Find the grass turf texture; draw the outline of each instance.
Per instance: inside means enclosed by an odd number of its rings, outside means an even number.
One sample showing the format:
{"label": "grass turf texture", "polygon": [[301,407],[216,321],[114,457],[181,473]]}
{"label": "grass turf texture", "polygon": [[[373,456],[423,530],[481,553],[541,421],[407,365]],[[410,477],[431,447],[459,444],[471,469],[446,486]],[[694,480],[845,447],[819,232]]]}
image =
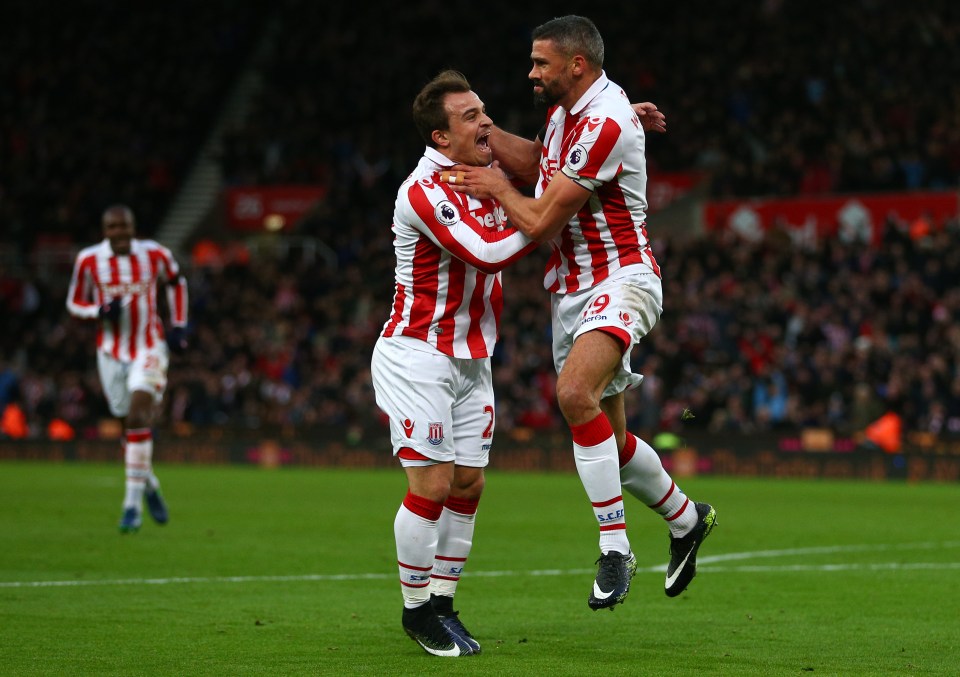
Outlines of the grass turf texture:
{"label": "grass turf texture", "polygon": [[670,600],[662,592],[667,546],[666,527],[653,513],[627,498],[629,533],[641,567],[626,603],[612,612],[590,612],[585,602],[595,570],[596,528],[577,476],[490,472],[480,511],[474,549],[456,601],[465,622],[485,648],[481,656],[450,660],[428,656],[402,633],[392,523],[405,488],[401,471],[189,466],[158,466],[172,521],[160,528],[146,516],[139,534],[117,534],[123,475],[120,465],[12,463],[0,463],[0,674],[7,675],[612,675],[956,675],[960,661],[960,535],[956,485],[698,478],[681,482],[688,494],[717,506],[720,524],[700,553],[700,572],[686,593]]}

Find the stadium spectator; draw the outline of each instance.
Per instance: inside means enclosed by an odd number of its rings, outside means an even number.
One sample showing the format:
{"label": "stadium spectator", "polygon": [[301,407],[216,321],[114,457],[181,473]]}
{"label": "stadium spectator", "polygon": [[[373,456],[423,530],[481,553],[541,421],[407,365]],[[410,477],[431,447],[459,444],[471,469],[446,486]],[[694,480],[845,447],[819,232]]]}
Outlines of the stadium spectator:
{"label": "stadium spectator", "polygon": [[71,425],[61,418],[53,418],[47,425],[46,433],[48,438],[55,441],[70,441],[74,439],[76,434]]}
{"label": "stadium spectator", "polygon": [[11,401],[5,405],[0,413],[0,438],[5,439],[23,439],[27,437],[29,433],[29,425],[25,414],[19,402],[15,401]]}
{"label": "stadium spectator", "polygon": [[413,120],[427,147],[417,167],[399,189],[393,223],[396,270],[392,311],[373,350],[371,373],[378,406],[388,415],[393,451],[406,472],[408,491],[397,513],[394,526],[403,604],[402,625],[409,636],[431,655],[460,656],[479,653],[481,649],[453,609],[453,598],[472,546],[477,508],[484,486],[495,421],[493,382],[490,364],[503,303],[500,270],[537,247],[517,229],[507,228],[498,202],[461,197],[443,183],[453,164],[487,165],[493,160],[488,141],[493,124],[482,103],[461,73],[445,70],[424,86],[413,103]]}
{"label": "stadium spectator", "polygon": [[551,256],[543,281],[551,296],[558,404],[572,434],[576,467],[598,522],[600,554],[598,572],[588,602],[591,609],[611,608],[625,600],[637,563],[629,544],[622,491],[624,487],[665,519],[671,535],[671,555],[664,589],[671,598],[683,592],[695,574],[697,550],[716,522],[716,511],[707,503],[693,503],[679,490],[650,446],[626,430],[624,391],[639,384],[642,378],[631,371],[631,349],[656,325],[662,310],[660,271],[646,233],[646,164],[643,128],[622,89],[605,76],[603,39],[591,20],[571,14],[545,23],[534,30],[530,73],[536,101],[548,107],[548,122],[533,143],[501,131],[494,140],[498,158],[512,175],[536,181],[536,198],[524,196],[500,170],[474,167],[465,170],[465,190],[475,196],[497,198],[516,227],[536,240],[551,243]]}
{"label": "stadium spectator", "polygon": [[102,217],[103,241],[80,251],[76,259],[66,302],[69,313],[78,319],[98,321],[97,344],[97,362],[100,381],[111,413],[124,423],[124,453],[126,476],[123,512],[119,527],[122,533],[136,532],[142,524],[142,504],[145,498],[152,518],[160,524],[168,522],[168,510],[160,492],[160,484],[152,468],[154,418],[166,388],[169,354],[162,323],[157,308],[157,286],[166,285],[171,324],[166,336],[170,349],[181,353],[186,347],[186,328],[188,312],[187,284],[169,250],[152,240],[136,239],[134,214],[128,206],[114,205],[105,210]]}

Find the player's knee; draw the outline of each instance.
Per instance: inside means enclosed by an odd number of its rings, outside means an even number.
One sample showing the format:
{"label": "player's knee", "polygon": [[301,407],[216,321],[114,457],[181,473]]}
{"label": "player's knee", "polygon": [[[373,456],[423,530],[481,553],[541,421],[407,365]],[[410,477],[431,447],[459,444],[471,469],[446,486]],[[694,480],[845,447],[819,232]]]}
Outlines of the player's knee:
{"label": "player's knee", "polygon": [[595,413],[599,406],[599,400],[586,388],[581,384],[571,380],[560,380],[557,385],[557,395],[558,405],[565,419],[571,423],[581,423],[583,418]]}
{"label": "player's knee", "polygon": [[131,410],[126,419],[127,428],[132,429],[150,428],[152,423],[151,417],[139,411]]}
{"label": "player's knee", "polygon": [[445,502],[451,492],[452,484],[450,480],[442,477],[434,477],[428,482],[421,484],[418,493],[433,501],[441,504]]}
{"label": "player's knee", "polygon": [[[453,486],[449,495],[462,499],[470,501],[478,501],[482,495],[485,485],[485,477],[481,468],[476,468],[465,469],[458,467]],[[461,472],[468,469],[471,472]]]}

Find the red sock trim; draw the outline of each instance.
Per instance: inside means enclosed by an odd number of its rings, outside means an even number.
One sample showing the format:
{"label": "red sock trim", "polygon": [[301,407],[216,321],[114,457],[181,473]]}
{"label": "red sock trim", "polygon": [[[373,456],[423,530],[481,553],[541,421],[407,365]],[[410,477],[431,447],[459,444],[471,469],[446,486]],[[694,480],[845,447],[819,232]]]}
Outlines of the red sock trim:
{"label": "red sock trim", "polygon": [[625,530],[626,528],[625,522],[619,524],[607,525],[603,525],[599,527],[599,531],[604,532],[618,530]]}
{"label": "red sock trim", "polygon": [[456,513],[467,515],[474,515],[477,511],[479,499],[469,499],[449,496],[443,506]]}
{"label": "red sock trim", "polygon": [[442,504],[431,500],[425,497],[415,495],[408,491],[403,501],[403,506],[415,514],[426,519],[433,521],[438,520],[441,514],[443,506]]}
{"label": "red sock trim", "polygon": [[596,446],[610,438],[613,434],[612,428],[605,414],[601,412],[594,419],[583,424],[570,426],[574,443],[580,446],[587,447],[591,447]]}
{"label": "red sock trim", "polygon": [[622,494],[605,501],[599,502],[592,502],[592,506],[596,508],[606,507],[617,502],[622,501]]}
{"label": "red sock trim", "polygon": [[663,518],[668,522],[672,521],[676,519],[683,514],[689,503],[689,498],[687,498],[682,506],[674,515]]}
{"label": "red sock trim", "polygon": [[417,571],[431,571],[433,567],[432,564],[428,566],[422,567],[410,565],[398,560],[398,565],[401,567]]}
{"label": "red sock trim", "polygon": [[624,447],[619,453],[619,462],[621,469],[634,457],[637,447],[637,439],[631,432],[626,432],[626,435]]}
{"label": "red sock trim", "polygon": [[126,441],[129,443],[135,443],[147,441],[153,437],[150,429],[130,429],[126,431]]}
{"label": "red sock trim", "polygon": [[451,557],[436,555],[435,558],[437,560],[452,562],[465,562],[467,558],[463,557]]}
{"label": "red sock trim", "polygon": [[671,482],[671,486],[668,491],[665,495],[660,501],[655,504],[649,506],[650,508],[655,509],[659,507],[667,501],[672,494],[675,488],[675,482]]}

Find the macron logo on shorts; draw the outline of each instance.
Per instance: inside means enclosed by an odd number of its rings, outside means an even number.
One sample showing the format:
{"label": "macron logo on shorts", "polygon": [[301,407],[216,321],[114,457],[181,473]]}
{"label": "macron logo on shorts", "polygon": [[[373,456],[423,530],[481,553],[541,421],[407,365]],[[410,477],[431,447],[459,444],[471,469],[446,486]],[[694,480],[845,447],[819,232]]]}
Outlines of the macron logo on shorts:
{"label": "macron logo on shorts", "polygon": [[415,423],[408,418],[402,422],[403,428],[407,438],[411,438],[414,428]]}

